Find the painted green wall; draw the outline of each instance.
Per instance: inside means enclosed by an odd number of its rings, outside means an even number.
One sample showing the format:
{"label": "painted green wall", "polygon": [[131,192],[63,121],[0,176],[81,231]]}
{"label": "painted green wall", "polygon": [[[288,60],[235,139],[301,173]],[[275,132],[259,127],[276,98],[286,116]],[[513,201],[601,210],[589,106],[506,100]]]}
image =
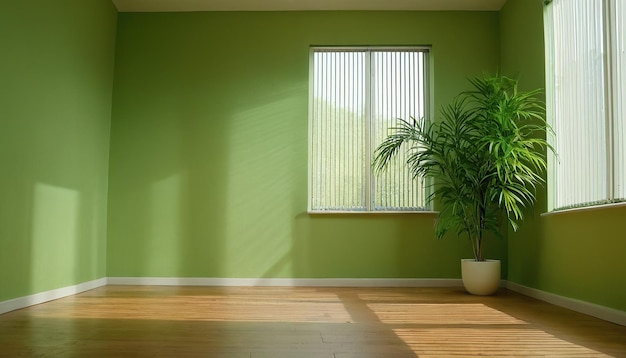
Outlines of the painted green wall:
{"label": "painted green wall", "polygon": [[[433,237],[433,215],[311,215],[307,214],[307,134],[309,45],[432,45],[434,95],[436,109],[468,86],[464,78],[499,68],[499,17],[497,12],[342,12],[226,13],[127,13],[119,14],[111,137],[107,276],[260,277],[324,278],[329,277],[385,277],[454,278],[460,276],[459,258],[471,256],[469,243],[451,238],[439,242]],[[493,242],[491,256],[506,259],[505,242]]]}
{"label": "painted green wall", "polygon": [[106,275],[106,220],[109,135],[117,12],[109,0],[86,1],[82,0],[2,0],[0,7],[0,168],[0,301],[100,278]]}
{"label": "painted green wall", "polygon": [[[539,195],[539,201],[535,211],[524,224],[519,232],[509,234],[509,280],[519,284],[564,296],[626,311],[626,246],[624,240],[626,236],[626,207],[581,211],[540,216],[546,209],[546,198],[544,189]],[[545,86],[543,26],[541,1],[509,0],[500,13],[502,64],[503,72],[520,72],[520,85],[527,89]]]}

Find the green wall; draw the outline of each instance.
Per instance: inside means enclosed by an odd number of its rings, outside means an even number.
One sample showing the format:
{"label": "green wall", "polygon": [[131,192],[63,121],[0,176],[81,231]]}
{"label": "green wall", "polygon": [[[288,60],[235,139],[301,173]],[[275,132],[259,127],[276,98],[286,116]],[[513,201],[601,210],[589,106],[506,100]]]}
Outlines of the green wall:
{"label": "green wall", "polygon": [[[499,67],[499,17],[497,12],[288,12],[222,13],[125,13],[119,14],[111,137],[107,276],[121,276],[317,278],[334,277],[384,277],[455,278],[460,276],[460,257],[471,257],[470,244],[453,238],[437,241],[433,234],[433,214],[356,215],[307,215],[307,136],[309,45],[432,45],[434,96],[436,109],[468,86],[465,78]],[[493,242],[491,256],[506,259],[506,242]]]}
{"label": "green wall", "polygon": [[106,275],[106,214],[110,115],[117,12],[109,0],[38,0],[34,1],[2,0],[0,6],[0,167],[0,301],[101,278]]}
{"label": "green wall", "polygon": [[[564,296],[626,311],[626,246],[624,240],[626,236],[626,206],[546,215],[540,216],[546,209],[545,190],[541,190],[535,213],[531,213],[518,233],[509,233],[509,280],[519,284]],[[500,13],[501,33],[502,69],[506,73],[520,72],[520,85],[527,89],[545,86],[543,26],[541,1],[509,0]]]}

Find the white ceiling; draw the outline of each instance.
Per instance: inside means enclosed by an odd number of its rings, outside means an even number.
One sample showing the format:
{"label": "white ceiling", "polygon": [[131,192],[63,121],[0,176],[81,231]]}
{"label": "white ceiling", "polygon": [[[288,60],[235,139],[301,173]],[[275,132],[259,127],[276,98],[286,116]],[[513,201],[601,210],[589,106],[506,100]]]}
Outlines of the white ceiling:
{"label": "white ceiling", "polygon": [[483,11],[495,11],[500,10],[506,0],[112,0],[119,12],[166,12],[189,11],[305,11],[328,10],[390,10],[394,11],[411,10],[435,11],[442,10]]}

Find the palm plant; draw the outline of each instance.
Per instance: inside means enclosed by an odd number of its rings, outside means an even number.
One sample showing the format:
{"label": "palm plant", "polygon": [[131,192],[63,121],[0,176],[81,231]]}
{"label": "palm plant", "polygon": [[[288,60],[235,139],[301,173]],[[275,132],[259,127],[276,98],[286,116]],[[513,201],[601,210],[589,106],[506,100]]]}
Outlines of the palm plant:
{"label": "palm plant", "polygon": [[441,111],[442,120],[433,122],[412,118],[408,120],[400,119],[397,125],[375,151],[374,168],[379,172],[384,170],[398,151],[405,147],[410,153],[407,162],[413,176],[431,179],[432,193],[428,198],[429,202],[436,198],[439,210],[436,226],[436,237],[441,238],[450,230],[455,230],[458,236],[467,236],[471,242],[475,260],[484,261],[485,233],[490,232],[500,238],[504,223],[517,230],[525,208],[534,204],[536,185],[544,181],[541,174],[546,168],[545,151],[550,147],[544,138],[547,125],[545,121],[543,104],[536,96],[539,91],[521,92],[517,90],[517,80],[499,75],[492,76],[484,75],[469,80],[474,89],[462,93]]}

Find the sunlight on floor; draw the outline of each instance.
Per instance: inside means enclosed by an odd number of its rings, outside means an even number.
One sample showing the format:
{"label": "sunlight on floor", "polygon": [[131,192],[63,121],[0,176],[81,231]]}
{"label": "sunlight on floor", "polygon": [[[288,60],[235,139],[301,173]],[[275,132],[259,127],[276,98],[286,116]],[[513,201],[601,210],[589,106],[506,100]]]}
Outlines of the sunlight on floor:
{"label": "sunlight on floor", "polygon": [[[105,301],[92,298],[82,298],[83,303],[87,303],[85,308],[78,311],[59,309],[35,314],[43,318],[62,318],[152,320],[181,321],[189,320],[198,321],[262,322],[307,323],[352,323],[353,320],[343,304],[335,294],[316,294],[314,298],[302,296],[257,296],[252,301],[248,296],[234,294],[229,296],[219,295],[155,297],[139,297],[109,298]],[[78,302],[70,302],[70,307]],[[141,306],[141,311],[135,308]]]}
{"label": "sunlight on floor", "polygon": [[585,347],[568,342],[538,329],[528,328],[477,327],[467,328],[439,327],[411,329],[393,329],[397,336],[401,339],[419,356],[435,355],[440,356],[482,355],[489,356],[495,352],[499,355],[514,356],[532,356],[589,357],[608,357],[608,356]]}
{"label": "sunlight on floor", "polygon": [[400,324],[404,323],[417,324],[467,324],[478,325],[501,324],[526,324],[526,322],[517,319],[500,311],[493,309],[482,304],[469,303],[455,304],[419,304],[413,303],[399,304],[371,303],[367,305],[369,309],[377,315],[381,322],[388,324]]}

